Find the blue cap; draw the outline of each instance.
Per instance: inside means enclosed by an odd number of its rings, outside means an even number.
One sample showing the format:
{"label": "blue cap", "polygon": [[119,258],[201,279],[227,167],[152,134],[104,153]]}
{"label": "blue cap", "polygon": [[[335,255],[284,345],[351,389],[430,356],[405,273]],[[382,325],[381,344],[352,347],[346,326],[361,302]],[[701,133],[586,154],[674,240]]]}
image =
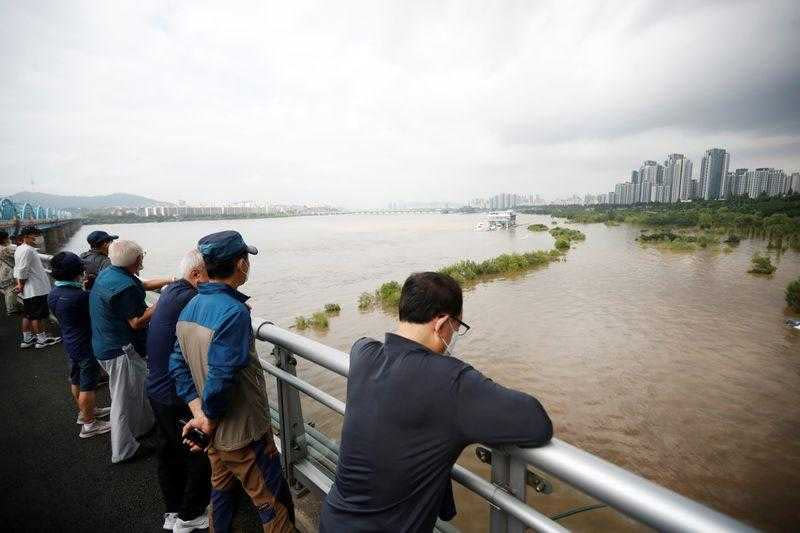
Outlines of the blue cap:
{"label": "blue cap", "polygon": [[110,235],[106,232],[101,230],[90,232],[90,234],[87,237],[87,241],[92,247],[96,247],[107,241],[115,240],[120,236],[116,235]]}
{"label": "blue cap", "polygon": [[84,267],[83,262],[79,256],[71,252],[60,252],[52,257],[50,264],[53,277],[59,281],[71,281],[84,271]]}
{"label": "blue cap", "polygon": [[201,238],[198,242],[198,250],[202,254],[204,259],[213,262],[220,262],[232,259],[244,252],[254,255],[258,253],[257,248],[247,245],[240,234],[236,231],[229,230],[211,234]]}

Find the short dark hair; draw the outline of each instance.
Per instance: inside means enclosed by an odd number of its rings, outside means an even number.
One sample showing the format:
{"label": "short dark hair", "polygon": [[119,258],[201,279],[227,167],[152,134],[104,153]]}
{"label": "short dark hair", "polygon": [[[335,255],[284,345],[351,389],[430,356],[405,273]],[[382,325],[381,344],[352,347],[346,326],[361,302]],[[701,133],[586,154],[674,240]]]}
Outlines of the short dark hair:
{"label": "short dark hair", "polygon": [[410,275],[403,285],[399,305],[399,319],[404,322],[424,324],[439,316],[446,314],[456,318],[462,314],[463,297],[461,288],[457,281],[448,275],[432,272],[421,272]]}
{"label": "short dark hair", "polygon": [[82,262],[73,254],[69,252],[59,252],[53,256],[50,262],[51,272],[52,277],[57,281],[71,281],[84,272],[84,267]]}
{"label": "short dark hair", "polygon": [[236,264],[241,257],[246,257],[248,254],[247,249],[235,257],[224,261],[218,262],[211,261],[205,258],[204,259],[204,264],[209,278],[214,279],[224,279],[230,277],[235,272]]}
{"label": "short dark hair", "polygon": [[9,238],[9,233],[4,230],[0,230],[0,242],[2,242]]}

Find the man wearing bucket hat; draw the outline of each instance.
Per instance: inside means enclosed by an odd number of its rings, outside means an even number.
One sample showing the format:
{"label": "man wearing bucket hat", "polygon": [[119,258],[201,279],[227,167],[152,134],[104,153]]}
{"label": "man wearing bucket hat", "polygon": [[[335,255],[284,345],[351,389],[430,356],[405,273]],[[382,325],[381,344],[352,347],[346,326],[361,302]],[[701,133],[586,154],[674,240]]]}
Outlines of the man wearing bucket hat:
{"label": "man wearing bucket hat", "polygon": [[[207,448],[211,469],[211,523],[215,532],[226,532],[231,530],[235,506],[237,478],[257,508],[263,530],[271,532],[294,531],[294,511],[290,491],[281,471],[280,458],[273,439],[263,372],[256,352],[249,307],[244,303],[249,297],[236,290],[247,281],[250,268],[249,255],[258,254],[258,249],[246,244],[237,231],[223,231],[203,237],[198,243],[210,281],[198,285],[198,293],[182,311],[176,328],[177,340],[170,362],[170,372],[175,382],[177,394],[190,406],[193,417],[182,430],[185,437],[191,428],[197,428],[210,437],[210,444]],[[174,531],[185,531],[177,521]],[[194,451],[201,449],[187,440]]]}
{"label": "man wearing bucket hat", "polygon": [[87,241],[91,249],[79,255],[84,264],[86,279],[86,285],[87,289],[91,289],[95,279],[101,270],[111,265],[111,262],[108,256],[109,245],[120,236],[116,235],[111,235],[101,229],[90,233],[87,237]]}

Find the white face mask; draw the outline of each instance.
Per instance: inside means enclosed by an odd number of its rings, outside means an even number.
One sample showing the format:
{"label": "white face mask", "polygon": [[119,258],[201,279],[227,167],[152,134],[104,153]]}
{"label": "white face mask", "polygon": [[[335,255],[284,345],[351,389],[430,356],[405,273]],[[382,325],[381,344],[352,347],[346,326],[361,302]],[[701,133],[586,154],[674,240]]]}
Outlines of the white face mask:
{"label": "white face mask", "polygon": [[[450,343],[445,342],[443,338],[437,334],[439,338],[445,346],[443,353],[449,356],[455,356],[455,347],[459,336],[451,324],[450,326],[453,331]],[[447,320],[448,324],[450,324],[451,320]]]}
{"label": "white face mask", "polygon": [[240,268],[240,270],[244,275],[243,284],[247,282],[249,278],[249,269],[250,271],[249,263],[246,270]]}

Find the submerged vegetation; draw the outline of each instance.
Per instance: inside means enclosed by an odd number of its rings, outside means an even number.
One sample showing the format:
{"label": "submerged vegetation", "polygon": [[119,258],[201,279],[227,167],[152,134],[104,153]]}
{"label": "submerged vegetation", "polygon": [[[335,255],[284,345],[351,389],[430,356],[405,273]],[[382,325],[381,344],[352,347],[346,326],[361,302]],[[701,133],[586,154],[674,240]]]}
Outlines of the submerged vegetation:
{"label": "submerged vegetation", "polygon": [[374,305],[375,301],[374,295],[368,292],[364,292],[359,296],[358,303],[358,308],[362,311],[371,309]]}
{"label": "submerged vegetation", "polygon": [[[560,261],[571,246],[572,241],[585,240],[585,235],[581,231],[565,228],[552,228],[549,233],[556,239],[553,250],[538,250],[521,253],[506,253],[483,261],[463,260],[440,268],[437,272],[450,276],[463,286],[470,286],[497,276],[519,274],[535,268],[543,266],[555,261]],[[399,304],[401,289],[400,284],[394,280],[381,285],[374,293],[365,292],[360,295],[358,301],[358,308],[363,311],[371,309],[378,303],[384,310],[396,310]],[[543,226],[544,229],[533,229],[530,231],[544,231],[548,227],[543,225],[531,225],[535,226]]]}
{"label": "submerged vegetation", "polygon": [[527,229],[533,232],[548,231],[549,229],[547,225],[538,223],[536,224],[532,224],[528,225]]}
{"label": "submerged vegetation", "polygon": [[329,316],[334,316],[338,315],[342,308],[337,304],[333,303],[329,303],[324,306],[324,310],[315,312],[310,317],[300,316],[295,317],[294,322],[294,327],[298,330],[304,330],[310,327],[319,330],[327,330],[329,327]]}
{"label": "submerged vegetation", "polygon": [[654,244],[664,249],[675,251],[694,251],[698,249],[703,249],[711,247],[717,247],[720,243],[719,237],[709,233],[691,234],[693,233],[680,233],[670,230],[659,232],[650,233],[645,231],[636,239],[643,244]]}
{"label": "submerged vegetation", "polygon": [[555,238],[557,243],[559,240],[574,241],[583,241],[586,237],[584,233],[578,230],[568,228],[558,227],[550,230],[550,235]]}
{"label": "submerged vegetation", "polygon": [[800,277],[787,285],[786,292],[786,303],[791,309],[795,311],[800,312]]}
{"label": "submerged vegetation", "polygon": [[769,256],[758,252],[756,252],[751,259],[752,267],[748,272],[754,274],[764,274],[768,275],[773,273],[776,271],[777,267],[773,265]]}

